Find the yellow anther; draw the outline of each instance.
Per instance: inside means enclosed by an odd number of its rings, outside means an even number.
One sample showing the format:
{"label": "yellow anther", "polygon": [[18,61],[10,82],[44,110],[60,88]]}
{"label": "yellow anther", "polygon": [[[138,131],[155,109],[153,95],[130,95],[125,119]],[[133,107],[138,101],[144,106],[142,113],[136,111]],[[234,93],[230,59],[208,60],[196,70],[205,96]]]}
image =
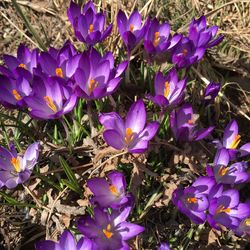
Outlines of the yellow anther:
{"label": "yellow anther", "polygon": [[230,213],[231,209],[230,208],[226,208],[222,205],[220,205],[216,210],[216,214],[224,212],[225,213]]}
{"label": "yellow anther", "polygon": [[58,111],[56,106],[51,98],[52,97],[46,96],[44,96],[44,99],[47,105],[52,111],[57,112]]}
{"label": "yellow anther", "polygon": [[27,66],[25,64],[21,63],[17,66],[21,68],[27,69]]}
{"label": "yellow anther", "polygon": [[63,73],[62,68],[56,68],[55,72],[57,76],[63,78]]}
{"label": "yellow anther", "polygon": [[12,93],[13,95],[16,100],[18,101],[22,99],[22,97],[15,88],[14,90],[13,88]]}
{"label": "yellow anther", "polygon": [[226,167],[222,166],[219,168],[218,174],[221,176],[223,176],[228,172],[229,168],[230,167]]}
{"label": "yellow anther", "polygon": [[159,43],[160,39],[160,32],[155,32],[154,35],[154,39],[153,44],[155,48]]}
{"label": "yellow anther", "polygon": [[18,158],[13,158],[15,157],[11,158],[11,163],[16,171],[16,172],[20,172],[21,171],[20,162]]}
{"label": "yellow anther", "polygon": [[236,135],[233,141],[229,147],[231,149],[236,149],[241,140],[240,138],[242,137],[240,135]]}
{"label": "yellow anther", "polygon": [[111,226],[112,225],[108,224],[106,229],[104,229],[102,230],[104,234],[106,237],[106,238],[110,239],[113,235],[113,233],[109,231],[111,230]]}
{"label": "yellow anther", "polygon": [[198,201],[199,200],[195,197],[191,197],[193,198],[187,198],[187,202],[190,203],[197,203]]}
{"label": "yellow anther", "polygon": [[91,79],[89,83],[89,90],[91,94],[98,85],[98,82],[97,82],[93,79]]}
{"label": "yellow anther", "polygon": [[134,30],[134,25],[130,24],[129,28],[132,33]]}
{"label": "yellow anther", "polygon": [[244,224],[247,226],[250,226],[250,217],[244,220]]}
{"label": "yellow anther", "polygon": [[134,137],[134,134],[131,128],[126,128],[126,133],[125,140],[126,144],[127,144],[131,143]]}
{"label": "yellow anther", "polygon": [[88,32],[91,33],[92,33],[94,29],[94,25],[92,24],[90,24],[89,27]]}
{"label": "yellow anther", "polygon": [[170,86],[168,81],[165,82],[164,96],[167,98],[170,92]]}
{"label": "yellow anther", "polygon": [[188,52],[188,50],[184,48],[182,52],[184,56],[186,56]]}
{"label": "yellow anther", "polygon": [[109,188],[110,192],[115,195],[119,195],[119,194],[116,187],[114,185],[110,185]]}

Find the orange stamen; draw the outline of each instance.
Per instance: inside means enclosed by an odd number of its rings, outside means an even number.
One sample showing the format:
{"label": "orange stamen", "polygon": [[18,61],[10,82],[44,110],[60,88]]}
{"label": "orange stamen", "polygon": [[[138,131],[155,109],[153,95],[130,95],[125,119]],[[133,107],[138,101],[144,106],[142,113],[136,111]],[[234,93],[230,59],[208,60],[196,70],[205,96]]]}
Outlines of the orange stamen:
{"label": "orange stamen", "polygon": [[224,212],[224,213],[228,213],[232,210],[230,208],[226,208],[222,205],[220,205],[216,210],[216,214]]}
{"label": "orange stamen", "polygon": [[134,134],[131,128],[126,128],[126,133],[125,140],[126,144],[127,144],[131,143],[134,137]]}
{"label": "orange stamen", "polygon": [[134,25],[131,24],[129,27],[129,28],[132,33],[134,29]]}
{"label": "orange stamen", "polygon": [[218,174],[221,176],[223,176],[228,172],[229,168],[230,167],[226,167],[222,166],[219,168]]}
{"label": "orange stamen", "polygon": [[188,52],[188,50],[184,48],[182,52],[184,56],[186,56]]}
{"label": "orange stamen", "polygon": [[57,112],[58,111],[56,106],[53,101],[49,96],[44,96],[44,99],[47,105],[52,111]]}
{"label": "orange stamen", "polygon": [[194,121],[191,119],[186,122],[190,125],[194,125]]}
{"label": "orange stamen", "polygon": [[24,64],[22,63],[17,66],[21,68],[27,69],[27,66]]}
{"label": "orange stamen", "polygon": [[155,48],[159,43],[160,39],[160,32],[155,32],[154,35],[154,39],[153,44]]}
{"label": "orange stamen", "polygon": [[110,232],[111,228],[111,226],[112,225],[108,224],[106,229],[103,229],[103,232],[106,237],[106,238],[110,239],[113,235],[113,234],[114,233]]}
{"label": "orange stamen", "polygon": [[22,98],[22,97],[15,88],[14,90],[13,88],[12,93],[13,95],[17,101],[21,100]]}
{"label": "orange stamen", "polygon": [[170,86],[168,81],[165,82],[164,96],[167,98],[170,92]]}
{"label": "orange stamen", "polygon": [[90,93],[92,93],[94,89],[98,86],[98,82],[94,82],[96,81],[93,79],[91,79],[89,83],[89,89]]}
{"label": "orange stamen", "polygon": [[21,170],[20,163],[19,159],[13,157],[12,159],[11,157],[11,163],[16,171],[16,172],[20,172]]}
{"label": "orange stamen", "polygon": [[198,201],[199,200],[195,197],[191,197],[193,198],[187,198],[187,202],[190,203],[197,203]]}
{"label": "orange stamen", "polygon": [[63,73],[62,68],[56,68],[56,71],[55,69],[56,76],[63,78]]}
{"label": "orange stamen", "polygon": [[110,185],[109,188],[110,192],[114,194],[115,195],[119,195],[119,194],[115,186],[114,185]]}
{"label": "orange stamen", "polygon": [[89,27],[88,32],[91,33],[92,33],[94,29],[94,25],[92,24],[90,24]]}
{"label": "orange stamen", "polygon": [[229,148],[232,149],[236,149],[241,140],[240,138],[242,137],[240,135],[236,135],[234,139]]}

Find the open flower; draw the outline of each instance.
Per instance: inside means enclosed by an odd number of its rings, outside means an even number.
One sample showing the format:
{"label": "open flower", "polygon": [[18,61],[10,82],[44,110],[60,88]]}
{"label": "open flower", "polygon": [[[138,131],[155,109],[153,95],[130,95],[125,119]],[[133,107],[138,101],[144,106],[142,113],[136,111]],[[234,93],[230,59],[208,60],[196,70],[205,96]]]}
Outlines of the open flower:
{"label": "open flower", "polygon": [[36,74],[40,75],[44,74],[46,76],[44,77],[51,76],[56,76],[58,77],[67,79],[71,77],[75,73],[76,69],[78,66],[78,62],[80,58],[70,41],[66,41],[62,48],[58,50],[52,47],[49,48],[48,52],[41,52],[38,59],[38,69],[34,70]]}
{"label": "open flower", "polygon": [[159,106],[161,107],[174,106],[179,104],[182,100],[184,95],[184,91],[186,86],[186,79],[178,80],[178,77],[176,69],[174,69],[169,72],[167,76],[164,76],[161,72],[157,72],[154,82],[155,96],[153,97],[149,95],[148,94],[149,99]]}
{"label": "open flower", "polygon": [[114,210],[110,213],[104,211],[97,207],[94,210],[94,217],[92,218],[89,216],[82,217],[78,222],[78,229],[81,233],[85,235],[90,239],[94,241],[97,247],[96,249],[109,250],[115,250],[130,249],[126,242],[128,240],[136,236],[145,230],[143,227],[126,221],[126,220],[130,213],[131,207],[125,207],[122,211]]}
{"label": "open flower", "polygon": [[200,60],[201,60],[205,53],[205,48],[201,47],[197,47],[193,44],[191,40],[190,41],[187,37],[183,37],[175,48],[173,49],[172,54],[172,63],[176,65],[179,68],[183,68],[188,67]]}
{"label": "open flower", "polygon": [[243,218],[240,223],[238,227],[234,230],[235,234],[239,236],[243,236],[245,234],[250,234],[250,216],[246,216],[248,217]]}
{"label": "open flower", "polygon": [[159,122],[150,122],[145,128],[146,122],[146,112],[144,102],[141,100],[137,100],[130,108],[125,121],[116,113],[114,112],[99,115],[99,119],[100,123],[104,126],[105,130],[103,134],[104,139],[107,144],[118,150],[127,149],[132,153],[143,153],[148,147],[148,142],[153,138],[157,131],[159,127]]}
{"label": "open flower", "polygon": [[217,45],[222,41],[224,37],[223,36],[219,36],[215,39],[218,30],[218,26],[207,27],[206,20],[206,16],[202,16],[198,19],[193,19],[189,27],[189,36],[188,34],[189,39],[193,42],[196,47],[201,47],[210,48]]}
{"label": "open flower", "polygon": [[9,108],[26,107],[26,104],[24,100],[24,97],[29,96],[32,90],[30,84],[29,80],[28,80],[20,74],[16,79],[2,75],[0,75],[0,89],[1,87],[0,96],[0,101],[4,106]]}
{"label": "open flower", "polygon": [[170,115],[170,123],[171,129],[175,137],[178,141],[196,141],[200,140],[204,138],[210,134],[214,128],[213,126],[204,129],[198,130],[197,127],[196,118],[193,112],[192,106],[188,103],[184,104],[177,110],[172,111]]}
{"label": "open flower", "polygon": [[144,47],[151,61],[155,59],[157,55],[163,54],[167,51],[171,49],[178,44],[182,37],[181,35],[177,34],[172,37],[171,38],[170,31],[170,26],[167,22],[160,24],[156,17],[150,23],[145,36],[144,39]]}
{"label": "open flower", "polygon": [[21,68],[27,70],[31,73],[33,72],[33,68],[36,68],[37,66],[38,55],[38,51],[37,49],[31,50],[23,44],[20,44],[18,48],[16,57],[11,55],[4,55],[3,58],[4,62],[7,67],[11,72],[18,68]]}
{"label": "open flower", "polygon": [[250,177],[250,176],[247,172],[247,163],[245,162],[237,162],[230,165],[229,163],[230,161],[230,156],[228,150],[224,148],[222,148],[217,151],[214,161],[214,165],[213,167],[209,166],[207,168],[207,172],[209,176],[214,176],[216,180],[217,183],[228,184],[230,185],[242,183],[249,181]]}
{"label": "open flower", "polygon": [[123,11],[119,10],[117,17],[117,22],[118,30],[129,52],[131,52],[134,47],[143,39],[145,34],[147,30],[150,19],[147,19],[147,20],[143,26],[142,19],[142,17],[138,11],[134,11],[130,16],[128,19]]}
{"label": "open flower", "polygon": [[59,242],[57,242],[50,240],[46,240],[37,242],[35,245],[36,250],[93,250],[97,248],[94,248],[94,243],[90,240],[84,237],[83,237],[77,242],[72,234],[69,230],[65,230],[61,236]]}
{"label": "open flower", "polygon": [[115,171],[109,173],[107,177],[109,181],[106,181],[105,178],[93,178],[87,181],[87,185],[91,191],[92,193],[93,191],[94,196],[91,200],[91,202],[96,203],[101,207],[106,208],[110,207],[116,209],[129,204],[131,205],[131,203],[133,200],[132,194],[126,194],[126,181],[124,176],[121,172]]}
{"label": "open flower", "polygon": [[77,92],[79,96],[84,98],[88,100],[98,99],[109,95],[113,93],[117,88],[121,80],[121,75],[125,70],[127,66],[127,61],[120,63],[116,69],[114,66],[114,58],[111,52],[108,52],[102,57],[95,49],[91,48],[91,49],[83,53],[79,62],[79,66],[74,75],[77,87]]}
{"label": "open flower", "polygon": [[73,109],[76,104],[77,100],[77,96],[74,94],[70,88],[64,86],[64,80],[56,77],[49,77],[45,79],[38,77],[34,77],[33,84],[33,91],[31,95],[25,98],[25,101],[30,109],[31,109],[30,113],[34,118],[41,119],[56,119],[69,112]]}
{"label": "open flower", "polygon": [[8,150],[3,147],[0,147],[0,187],[6,186],[7,188],[11,189],[15,188],[18,184],[26,182],[29,178],[34,167],[37,162],[37,161],[39,154],[38,149],[39,151],[39,143],[37,142],[32,144],[27,148],[27,149],[23,156],[24,157],[19,156],[13,146],[12,145],[11,150]]}
{"label": "open flower", "polygon": [[179,188],[175,190],[172,197],[173,203],[177,206],[180,211],[190,218],[193,222],[197,224],[201,224],[205,222],[206,218],[206,210],[208,209],[209,205],[208,199],[207,196],[210,191],[215,184],[215,182],[213,178],[207,177],[199,177],[191,186],[184,189],[183,188]]}
{"label": "open flower", "polygon": [[223,191],[218,197],[218,193],[216,198],[211,197],[210,199],[209,212],[207,218],[208,222],[211,226],[212,227],[218,230],[220,229],[219,224],[220,224],[230,229],[235,229],[239,226],[240,222],[242,219],[250,216],[250,204],[244,203],[240,203],[239,198],[239,194],[238,190],[232,189],[228,189],[230,190]]}
{"label": "open flower", "polygon": [[223,147],[227,149],[230,155],[230,158],[233,159],[237,156],[237,153],[239,153],[238,156],[243,157],[241,156],[246,156],[250,154],[250,143],[247,143],[242,146],[238,149],[237,150],[239,143],[240,145],[241,137],[238,131],[238,125],[236,121],[237,120],[231,120],[226,127],[224,131],[222,142],[221,142],[218,140],[213,141],[215,142],[218,148],[219,148]]}
{"label": "open flower", "polygon": [[218,83],[210,82],[206,87],[204,91],[204,101],[205,105],[207,105],[213,102],[216,97],[218,94],[220,90],[220,84]]}
{"label": "open flower", "polygon": [[80,8],[75,2],[71,1],[70,7],[69,7],[67,12],[69,20],[74,29],[75,35],[79,40],[83,42],[88,46],[93,46],[97,43],[101,42],[106,39],[111,32],[112,28],[112,23],[104,30],[105,22],[105,13],[97,13],[92,1],[88,2],[84,5],[82,11]]}

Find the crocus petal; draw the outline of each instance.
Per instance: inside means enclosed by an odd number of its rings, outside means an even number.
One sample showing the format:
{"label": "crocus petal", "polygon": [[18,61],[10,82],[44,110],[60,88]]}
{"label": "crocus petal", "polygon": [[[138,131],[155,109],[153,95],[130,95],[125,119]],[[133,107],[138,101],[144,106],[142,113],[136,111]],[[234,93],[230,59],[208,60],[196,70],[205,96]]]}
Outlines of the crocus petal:
{"label": "crocus petal", "polygon": [[134,153],[137,154],[142,153],[146,151],[148,147],[148,141],[146,140],[139,140],[134,144],[132,145],[134,146],[129,146],[128,150],[130,153]]}
{"label": "crocus petal", "polygon": [[201,140],[207,136],[213,131],[215,127],[214,126],[210,126],[212,127],[205,128],[198,131],[197,132],[195,137],[195,141],[197,141]]}
{"label": "crocus petal", "polygon": [[223,139],[223,146],[227,148],[231,148],[230,147],[232,144],[235,138],[238,134],[238,125],[236,121],[234,120],[233,120],[229,122],[225,129]]}
{"label": "crocus petal", "polygon": [[139,135],[140,140],[151,140],[155,135],[160,125],[158,122],[152,122],[150,123],[149,123],[146,127]]}
{"label": "crocus petal", "polygon": [[65,230],[61,236],[59,243],[62,249],[64,248],[66,250],[77,250],[76,247],[76,242],[72,234],[69,230]]}
{"label": "crocus petal", "polygon": [[246,156],[250,154],[250,143],[248,143],[244,144],[243,146],[241,146],[239,150],[240,154],[241,157]]}
{"label": "crocus petal", "polygon": [[141,233],[145,230],[144,227],[131,223],[127,222],[124,222],[120,223],[117,230],[118,230],[121,235],[123,240],[127,240],[132,238],[137,235]]}
{"label": "crocus petal", "polygon": [[63,250],[59,244],[53,241],[49,240],[45,240],[43,241],[37,242],[35,245],[36,250],[46,250],[44,249],[49,250]]}
{"label": "crocus petal", "polygon": [[118,150],[120,150],[124,148],[124,141],[120,134],[120,133],[115,130],[106,130],[105,132],[104,130],[103,137],[104,139],[107,144]]}
{"label": "crocus petal", "polygon": [[230,160],[230,156],[227,150],[228,149],[222,148],[218,150],[215,156],[214,163],[214,165],[221,165],[226,166],[228,165]]}

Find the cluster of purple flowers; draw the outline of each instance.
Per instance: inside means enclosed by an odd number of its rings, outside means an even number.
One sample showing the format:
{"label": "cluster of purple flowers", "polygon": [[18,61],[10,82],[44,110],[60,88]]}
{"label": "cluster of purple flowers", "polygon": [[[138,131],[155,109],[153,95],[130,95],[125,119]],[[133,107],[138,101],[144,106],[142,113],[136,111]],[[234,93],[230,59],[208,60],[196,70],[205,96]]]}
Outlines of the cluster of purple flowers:
{"label": "cluster of purple flowers", "polygon": [[113,171],[108,174],[108,181],[104,178],[94,178],[87,181],[87,185],[94,195],[90,201],[94,205],[93,216],[87,215],[79,219],[77,223],[77,227],[80,233],[84,235],[77,243],[72,235],[69,231],[65,231],[62,235],[58,243],[49,240],[36,243],[36,250],[50,250],[55,249],[62,250],[66,249],[83,250],[96,250],[100,249],[105,250],[115,250],[124,249],[122,250],[130,249],[126,241],[130,239],[144,231],[144,227],[128,222],[127,219],[132,209],[134,200],[132,194],[126,192],[126,181],[124,176],[121,172]]}
{"label": "cluster of purple flowers", "polygon": [[175,190],[172,198],[174,203],[183,214],[187,215],[195,224],[201,224],[207,221],[210,225],[212,227],[218,230],[220,229],[220,225],[232,230],[238,235],[249,234],[250,232],[250,203],[246,201],[245,203],[240,203],[240,195],[235,186],[245,183],[250,181],[250,175],[247,171],[247,162],[243,161],[238,161],[239,158],[250,154],[250,142],[237,149],[237,147],[240,142],[240,137],[238,133],[238,126],[236,120],[231,120],[225,129],[222,143],[218,139],[215,142],[218,148],[212,165],[207,165],[207,176],[197,178],[192,185],[186,188],[179,188]]}

